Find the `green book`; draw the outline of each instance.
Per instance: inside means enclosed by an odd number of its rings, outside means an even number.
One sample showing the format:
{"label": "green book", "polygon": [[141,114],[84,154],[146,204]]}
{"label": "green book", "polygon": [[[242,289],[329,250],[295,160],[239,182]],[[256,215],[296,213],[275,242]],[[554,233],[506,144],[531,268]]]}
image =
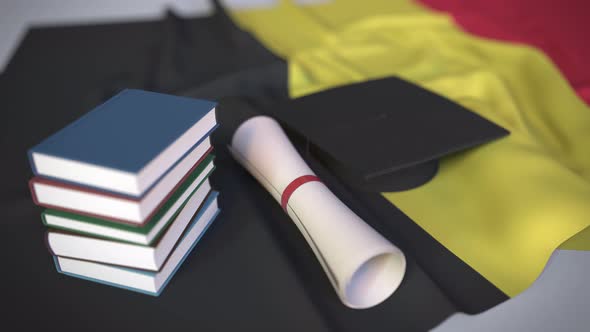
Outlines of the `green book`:
{"label": "green book", "polygon": [[69,232],[125,242],[149,245],[156,240],[167,227],[176,217],[190,198],[208,178],[215,167],[213,163],[214,155],[209,155],[197,166],[144,226],[140,227],[118,223],[103,219],[81,215],[63,211],[50,209],[45,210],[42,214],[42,220],[44,224],[50,228]]}

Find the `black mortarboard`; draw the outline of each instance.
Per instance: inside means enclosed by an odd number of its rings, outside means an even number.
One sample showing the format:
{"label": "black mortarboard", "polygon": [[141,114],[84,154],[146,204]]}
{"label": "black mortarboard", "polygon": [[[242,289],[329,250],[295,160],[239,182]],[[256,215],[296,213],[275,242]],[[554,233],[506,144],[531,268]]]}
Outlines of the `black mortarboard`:
{"label": "black mortarboard", "polygon": [[508,134],[508,131],[458,104],[418,86],[395,77],[391,77],[338,87],[295,99],[282,101],[267,110],[296,134],[305,138],[309,144],[309,152],[326,164],[329,169],[365,190],[372,191],[396,191],[409,189],[425,183],[435,175],[438,167],[438,158],[462,150],[479,145]]}

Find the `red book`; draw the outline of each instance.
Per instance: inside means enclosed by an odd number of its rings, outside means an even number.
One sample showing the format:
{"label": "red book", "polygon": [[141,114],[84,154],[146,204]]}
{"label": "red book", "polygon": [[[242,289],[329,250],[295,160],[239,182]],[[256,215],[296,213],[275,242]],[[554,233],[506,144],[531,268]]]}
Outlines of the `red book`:
{"label": "red book", "polygon": [[42,206],[88,216],[101,218],[116,222],[139,226],[144,225],[168,198],[186,179],[192,172],[212,150],[209,140],[207,139],[196,147],[147,192],[139,198],[103,191],[91,188],[39,177],[35,177],[30,180],[29,184],[33,199],[36,204]]}

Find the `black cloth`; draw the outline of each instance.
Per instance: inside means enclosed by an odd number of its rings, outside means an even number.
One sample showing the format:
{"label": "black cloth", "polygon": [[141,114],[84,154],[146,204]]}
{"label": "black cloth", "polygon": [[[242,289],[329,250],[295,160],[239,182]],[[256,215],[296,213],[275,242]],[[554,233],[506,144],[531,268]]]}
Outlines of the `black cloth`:
{"label": "black cloth", "polygon": [[0,125],[2,138],[1,147],[11,157],[2,166],[3,173],[19,181],[7,181],[0,189],[0,198],[13,198],[16,191],[22,197],[28,196],[25,184],[30,172],[26,161],[19,153],[31,147],[124,88],[135,88],[166,93],[190,88],[236,72],[280,61],[247,33],[237,28],[222,10],[217,10],[213,16],[195,19],[181,19],[170,12],[163,20],[133,23],[37,28],[30,29],[0,78],[0,97],[2,105],[3,119]]}
{"label": "black cloth", "polygon": [[[186,20],[170,15],[160,21],[123,24],[31,29],[0,79],[2,174],[0,205],[2,228],[0,243],[4,261],[1,282],[7,310],[0,325],[1,330],[120,331],[171,331],[192,329],[214,331],[426,331],[458,310],[477,312],[505,299],[499,291],[428,235],[389,203],[375,207],[373,198],[350,188],[310,155],[306,157],[311,166],[337,195],[364,219],[402,248],[408,259],[407,273],[398,291],[383,304],[369,310],[351,310],[342,305],[302,236],[278,205],[250,175],[231,159],[225,148],[231,135],[231,123],[238,123],[243,113],[272,112],[272,105],[286,98],[286,65],[237,27],[219,10],[213,17]],[[213,137],[217,168],[212,177],[213,186],[220,191],[221,213],[161,295],[156,298],[57,274],[44,242],[45,229],[40,220],[41,208],[34,206],[27,188],[27,180],[32,176],[26,155],[27,149],[80,116],[124,87],[170,92],[219,100],[220,127]],[[298,148],[304,148],[306,144],[293,135]]]}

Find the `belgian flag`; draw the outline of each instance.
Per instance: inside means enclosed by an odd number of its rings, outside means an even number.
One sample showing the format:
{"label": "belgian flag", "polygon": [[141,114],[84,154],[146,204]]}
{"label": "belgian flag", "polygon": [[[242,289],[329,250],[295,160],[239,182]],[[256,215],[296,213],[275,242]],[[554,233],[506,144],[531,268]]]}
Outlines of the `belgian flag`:
{"label": "belgian flag", "polygon": [[[355,1],[335,1],[324,5],[300,7],[284,2],[274,9],[238,12],[233,15],[243,28],[252,32],[269,48],[287,60],[289,68],[289,94],[298,97],[337,86],[389,76],[398,76],[450,99],[510,131],[509,137],[442,159],[439,172],[432,181],[416,189],[398,192],[382,192],[383,196],[447,249],[508,296],[515,296],[531,285],[542,271],[551,253],[567,240],[583,230],[590,224],[590,154],[586,152],[590,139],[590,113],[584,101],[588,74],[581,58],[587,51],[587,43],[583,42],[583,19],[578,15],[548,15],[556,8],[530,1],[514,6],[498,2],[471,1],[454,5],[452,1],[424,1],[437,9],[450,11],[452,15],[435,11],[408,1],[373,1],[359,3]],[[590,244],[583,237],[568,242],[567,248],[590,249]],[[557,10],[568,12],[576,9],[560,5]],[[543,21],[550,16],[554,21]]]}

